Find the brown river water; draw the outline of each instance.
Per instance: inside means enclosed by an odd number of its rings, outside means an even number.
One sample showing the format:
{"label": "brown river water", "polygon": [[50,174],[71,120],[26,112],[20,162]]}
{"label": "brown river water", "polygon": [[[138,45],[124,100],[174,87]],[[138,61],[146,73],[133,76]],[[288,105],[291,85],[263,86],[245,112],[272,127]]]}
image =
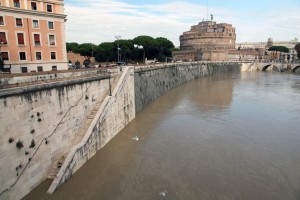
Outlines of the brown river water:
{"label": "brown river water", "polygon": [[300,200],[300,78],[299,74],[269,72],[258,72],[256,73],[242,73],[208,77],[189,82],[169,92],[137,114],[136,119],[132,122],[78,171],[52,195],[45,194],[51,181],[45,181],[23,199],[28,200],[70,200],[154,200],[158,199],[183,200]]}

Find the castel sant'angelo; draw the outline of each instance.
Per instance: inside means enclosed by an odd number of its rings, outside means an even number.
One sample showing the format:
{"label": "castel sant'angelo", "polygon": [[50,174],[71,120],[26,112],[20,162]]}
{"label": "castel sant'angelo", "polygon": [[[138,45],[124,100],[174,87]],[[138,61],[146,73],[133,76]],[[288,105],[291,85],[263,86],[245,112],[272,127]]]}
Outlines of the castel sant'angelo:
{"label": "castel sant'angelo", "polygon": [[[204,20],[197,25],[192,26],[190,30],[183,33],[180,37],[180,50],[176,51],[173,51],[173,57],[175,61],[240,61],[269,60],[276,59],[287,60],[289,56],[291,61],[297,59],[296,51],[293,49],[298,42],[297,38],[290,41],[274,41],[269,37],[267,42],[245,42],[236,44],[236,29],[231,24],[225,23],[221,23],[217,24],[213,19],[213,15],[211,15],[211,20],[204,21]],[[285,53],[279,54],[274,57],[274,53],[267,51],[272,46],[284,46],[289,49],[289,53]]]}
{"label": "castel sant'angelo", "polygon": [[183,60],[188,61],[205,60],[214,61],[223,60],[227,60],[227,55],[229,50],[235,49],[236,36],[235,29],[231,24],[223,23],[218,24],[213,21],[213,16],[211,16],[211,21],[201,21],[198,25],[192,26],[190,31],[184,32],[180,37],[180,50],[173,52],[173,56],[175,60]]}

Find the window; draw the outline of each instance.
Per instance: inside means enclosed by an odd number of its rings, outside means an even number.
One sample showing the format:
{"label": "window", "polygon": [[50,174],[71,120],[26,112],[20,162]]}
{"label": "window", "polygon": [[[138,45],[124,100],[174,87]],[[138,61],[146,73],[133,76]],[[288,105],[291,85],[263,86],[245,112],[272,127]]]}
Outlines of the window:
{"label": "window", "polygon": [[35,2],[31,2],[31,9],[33,10],[37,10],[37,3]]}
{"label": "window", "polygon": [[24,52],[19,52],[19,56],[20,60],[26,60],[26,53]]}
{"label": "window", "polygon": [[18,0],[13,0],[14,6],[16,8],[20,8],[20,1]]}
{"label": "window", "polygon": [[43,72],[43,67],[41,66],[37,66],[37,71],[39,72]]}
{"label": "window", "polygon": [[7,44],[6,35],[6,33],[4,32],[0,32],[0,43],[3,44]]}
{"label": "window", "polygon": [[52,66],[52,71],[57,71],[57,66]]}
{"label": "window", "polygon": [[27,73],[28,71],[27,67],[21,67],[21,72],[23,73]]}
{"label": "window", "polygon": [[24,45],[25,44],[24,41],[24,34],[22,33],[17,33],[17,37],[18,45]]}
{"label": "window", "polygon": [[39,21],[37,20],[33,20],[33,28],[39,28]]}
{"label": "window", "polygon": [[42,60],[42,56],[41,52],[36,52],[36,60]]}
{"label": "window", "polygon": [[56,58],[56,52],[51,52],[51,60],[55,60]]}
{"label": "window", "polygon": [[40,35],[38,34],[34,34],[34,43],[36,46],[40,46],[41,44],[40,39]]}
{"label": "window", "polygon": [[16,18],[16,26],[18,27],[22,27],[23,26],[22,19],[20,18]]}
{"label": "window", "polygon": [[51,46],[55,45],[55,36],[53,35],[49,35],[49,43]]}
{"label": "window", "polygon": [[9,60],[8,52],[1,52],[2,59],[5,60]]}
{"label": "window", "polygon": [[48,29],[54,29],[54,23],[50,21],[48,23]]}
{"label": "window", "polygon": [[51,4],[47,4],[47,12],[52,12],[52,5]]}
{"label": "window", "polygon": [[4,17],[2,16],[0,16],[0,25],[4,25]]}

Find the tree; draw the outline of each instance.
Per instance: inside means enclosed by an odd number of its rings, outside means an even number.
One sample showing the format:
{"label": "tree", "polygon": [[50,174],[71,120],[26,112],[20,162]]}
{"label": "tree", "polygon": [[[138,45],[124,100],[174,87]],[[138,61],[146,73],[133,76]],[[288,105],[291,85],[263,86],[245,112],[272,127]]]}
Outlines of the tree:
{"label": "tree", "polygon": [[80,45],[79,46],[79,51],[80,55],[87,57],[92,57],[94,53],[94,48],[95,50],[97,46],[91,43],[85,43]]}
{"label": "tree", "polygon": [[300,43],[297,43],[294,48],[296,50],[298,59],[300,59]]}
{"label": "tree", "polygon": [[79,53],[79,44],[75,42],[70,42],[72,43],[66,43],[67,52],[71,51],[75,53]]}
{"label": "tree", "polygon": [[97,48],[96,47],[95,55],[95,59],[100,62],[108,62],[114,60],[113,58],[114,52],[114,44],[110,42],[104,42],[100,44],[99,44]]}
{"label": "tree", "polygon": [[280,52],[280,56],[281,58],[281,53],[284,52],[285,53],[289,53],[289,49],[287,47],[283,46],[273,46],[271,47],[267,50],[272,51],[273,51],[273,58],[274,56],[274,52],[276,52],[276,59],[277,57],[277,52]]}
{"label": "tree", "polygon": [[131,59],[132,53],[134,49],[134,45],[132,40],[115,40],[117,41],[113,42],[115,51],[117,52],[118,45],[118,43],[120,48],[121,60],[122,60],[126,62],[127,62],[128,59]]}
{"label": "tree", "polygon": [[[85,56],[86,60],[88,60],[91,56],[95,57],[96,61],[101,62],[109,62],[116,61],[118,56],[118,44],[120,48],[121,60],[126,62],[135,61],[139,61],[143,60],[145,56],[150,59],[156,58],[160,61],[165,61],[167,57],[171,57],[174,47],[173,43],[166,38],[160,37],[154,39],[153,37],[142,35],[144,36],[139,36],[133,39],[126,40],[122,39],[123,40],[117,40],[113,42],[103,42],[97,46],[93,44],[89,43],[80,44],[73,42],[67,44],[67,50],[76,53],[80,53],[81,56]],[[135,45],[142,46],[144,48],[135,48]],[[85,63],[89,64],[89,62],[87,61]]]}
{"label": "tree", "polygon": [[155,51],[155,48],[157,48],[157,42],[155,39],[149,36],[139,36],[137,37],[133,39],[133,43],[139,45],[143,46],[143,50],[145,54],[145,58],[146,57],[150,59],[156,58],[155,57],[158,51],[157,49]]}
{"label": "tree", "polygon": [[289,53],[289,49],[287,47],[283,46],[273,46],[269,48],[269,51],[273,51],[282,52]]}
{"label": "tree", "polygon": [[171,41],[167,39],[162,37],[159,37],[155,39],[157,44],[157,49],[158,47],[159,52],[158,56],[156,56],[159,61],[165,61],[166,59],[166,57],[171,57],[172,55],[172,50],[173,50],[175,46],[174,45]]}

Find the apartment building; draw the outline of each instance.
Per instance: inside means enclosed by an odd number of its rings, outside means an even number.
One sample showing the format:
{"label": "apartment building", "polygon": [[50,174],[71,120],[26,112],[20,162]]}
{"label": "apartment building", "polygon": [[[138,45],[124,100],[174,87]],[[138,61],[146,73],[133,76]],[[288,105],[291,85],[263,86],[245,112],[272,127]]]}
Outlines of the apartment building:
{"label": "apartment building", "polygon": [[8,71],[12,73],[20,73],[63,70],[68,69],[65,34],[65,27],[66,15],[64,15],[64,0],[0,0],[0,55],[5,64],[5,71]]}

